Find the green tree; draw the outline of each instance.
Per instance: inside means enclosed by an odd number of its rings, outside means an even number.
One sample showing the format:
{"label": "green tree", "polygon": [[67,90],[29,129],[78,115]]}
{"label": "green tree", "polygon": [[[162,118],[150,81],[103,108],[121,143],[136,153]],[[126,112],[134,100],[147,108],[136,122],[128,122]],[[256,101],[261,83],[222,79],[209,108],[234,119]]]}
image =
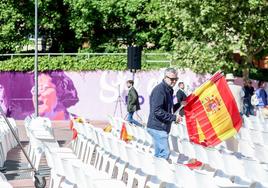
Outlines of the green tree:
{"label": "green tree", "polygon": [[49,51],[54,52],[76,52],[77,50],[80,45],[80,41],[79,41],[75,38],[75,34],[74,32],[70,27],[68,17],[69,7],[64,4],[62,0],[46,0],[42,1],[39,1],[38,13],[39,21],[39,36],[43,38],[47,44],[47,40],[51,40],[51,46],[49,50]]}
{"label": "green tree", "polygon": [[[17,51],[21,49],[21,47],[27,43],[29,34],[33,25],[34,6],[31,2],[26,0],[24,1],[7,0],[3,0],[1,1],[0,2],[0,53],[12,53]],[[32,7],[33,9],[33,13],[29,12],[29,11]]]}
{"label": "green tree", "polygon": [[[160,9],[156,10],[162,19],[158,21],[165,30],[166,38],[172,40],[172,47],[176,53],[175,57],[176,61],[179,66],[189,67],[198,72],[214,72],[219,69],[227,71],[235,71],[241,69],[247,70],[251,65],[253,58],[263,49],[267,48],[268,34],[268,2],[264,0],[235,0],[231,2],[227,0],[215,1],[217,0],[204,0],[200,1],[184,0],[163,0],[160,4]],[[241,56],[240,60],[240,64],[234,63],[233,55],[237,53]],[[162,44],[169,45],[167,42]]]}
{"label": "green tree", "polygon": [[112,45],[116,47],[123,44],[128,45],[139,45],[144,46],[148,40],[149,36],[151,23],[147,21],[146,16],[149,13],[146,11],[146,7],[149,1],[143,0],[105,0],[91,0],[93,1],[81,0],[76,1],[68,0],[64,0],[65,4],[70,7],[69,12],[70,19],[69,20],[71,28],[75,31],[76,37],[80,40],[84,40],[88,42],[91,49],[95,51],[102,51],[106,49]]}

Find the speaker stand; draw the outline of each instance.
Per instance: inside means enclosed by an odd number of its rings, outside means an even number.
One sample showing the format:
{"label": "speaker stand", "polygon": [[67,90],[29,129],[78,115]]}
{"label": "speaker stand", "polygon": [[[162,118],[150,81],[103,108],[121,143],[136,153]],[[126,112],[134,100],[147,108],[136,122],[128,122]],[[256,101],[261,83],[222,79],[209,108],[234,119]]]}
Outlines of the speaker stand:
{"label": "speaker stand", "polygon": [[120,93],[120,84],[118,87],[118,96],[116,100],[116,103],[113,116],[115,116],[117,111],[118,105],[119,107],[120,113],[120,117],[122,117],[122,104],[121,103],[125,104],[123,99]]}

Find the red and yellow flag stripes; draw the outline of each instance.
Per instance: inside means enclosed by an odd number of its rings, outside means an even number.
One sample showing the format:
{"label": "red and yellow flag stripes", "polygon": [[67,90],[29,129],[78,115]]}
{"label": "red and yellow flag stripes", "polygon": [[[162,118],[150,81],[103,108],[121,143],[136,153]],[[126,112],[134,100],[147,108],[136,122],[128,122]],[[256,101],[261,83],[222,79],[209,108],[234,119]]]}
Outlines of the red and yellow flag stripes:
{"label": "red and yellow flag stripes", "polygon": [[228,86],[224,77],[221,73],[217,73],[212,76],[213,77],[195,90],[192,94],[188,96],[186,100],[187,104],[184,109],[186,118],[186,121],[189,137],[192,142],[200,144],[207,146],[214,146],[227,139],[231,137],[238,132],[242,124],[242,119],[239,112],[234,98]]}

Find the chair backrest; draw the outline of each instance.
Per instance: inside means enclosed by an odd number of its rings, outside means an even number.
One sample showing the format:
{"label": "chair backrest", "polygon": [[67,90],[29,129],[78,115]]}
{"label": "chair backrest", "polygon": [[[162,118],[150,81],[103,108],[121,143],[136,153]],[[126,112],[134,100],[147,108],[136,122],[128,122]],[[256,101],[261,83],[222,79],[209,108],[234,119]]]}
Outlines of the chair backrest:
{"label": "chair backrest", "polygon": [[188,168],[187,166],[180,164],[175,164],[175,163],[173,164],[174,168],[176,181],[176,185],[178,185],[178,187],[193,188],[194,188],[198,185],[196,185],[195,177],[193,171]]}
{"label": "chair backrest", "polygon": [[203,146],[193,143],[192,145],[194,149],[196,154],[196,158],[200,161],[201,161],[206,164],[209,164],[209,162],[207,154],[205,148]]}
{"label": "chair backrest", "polygon": [[255,155],[254,154],[255,158],[259,160],[260,162],[267,163],[268,159],[268,150],[267,146],[260,145],[258,144],[253,145],[255,146],[255,151],[254,149]]}
{"label": "chair backrest", "polygon": [[256,181],[261,183],[265,183],[263,184],[268,185],[268,171],[264,169],[262,165],[257,161],[249,159],[242,159],[242,162],[245,167],[246,171],[245,171],[247,178],[253,180],[251,181]]}
{"label": "chair backrest", "polygon": [[110,146],[114,144],[109,143],[111,142],[111,139],[108,139],[112,136],[108,134],[110,133],[101,132],[101,130],[99,133],[100,137],[102,140],[104,148],[104,150],[112,154],[113,154],[114,151],[112,147]]}
{"label": "chair backrest", "polygon": [[180,142],[182,149],[182,151],[181,152],[185,155],[191,158],[196,158],[196,154],[192,144],[188,141],[184,140],[181,140]]}
{"label": "chair backrest", "polygon": [[[77,159],[73,159],[61,158],[62,165],[65,173],[65,178],[70,182],[73,184],[76,184],[77,183],[77,179],[76,175],[78,174],[75,174],[73,168],[72,163],[81,163],[81,160]],[[72,161],[74,162],[71,162]]]}
{"label": "chair backrest", "polygon": [[181,130],[180,132],[179,125],[176,123],[172,123],[171,126],[170,135],[175,137],[179,137],[181,134]]}
{"label": "chair backrest", "polygon": [[120,159],[124,161],[124,162],[128,162],[129,159],[128,158],[126,147],[128,147],[125,145],[127,145],[124,141],[117,139],[115,143],[116,143],[119,149],[120,155]]}
{"label": "chair backrest", "polygon": [[79,162],[77,162],[71,161],[71,166],[72,164],[73,171],[75,175],[77,187],[82,187],[80,188],[86,187],[84,188],[89,187],[88,183],[89,182],[85,179],[89,177],[87,176],[86,175],[84,171],[87,168],[84,165]]}
{"label": "chair backrest", "polygon": [[150,175],[155,175],[155,167],[153,161],[154,161],[154,157],[153,155],[140,150],[137,150],[137,156],[135,157],[138,157],[139,162],[141,166],[140,167],[145,174]]}
{"label": "chair backrest", "polygon": [[251,137],[252,142],[255,143],[259,144],[264,145],[263,134],[262,136],[262,131],[259,130],[249,129],[249,133]]}
{"label": "chair backrest", "polygon": [[237,176],[242,178],[245,177],[245,172],[246,170],[243,165],[241,160],[236,158],[235,156],[230,154],[224,153],[222,156],[224,164],[224,172],[229,175],[232,175]]}
{"label": "chair backrest", "polygon": [[217,149],[213,148],[206,148],[205,147],[206,151],[208,157],[209,163],[213,168],[217,169],[224,170],[224,164],[223,159],[221,154]]}
{"label": "chair backrest", "polygon": [[198,185],[197,188],[203,187],[206,188],[204,187],[211,188],[218,188],[218,187],[213,180],[213,177],[210,176],[206,174],[200,173],[202,172],[194,171],[194,173],[197,185]]}
{"label": "chair backrest", "polygon": [[125,147],[127,155],[127,158],[130,165],[136,168],[140,168],[142,167],[140,162],[137,156],[138,155],[137,152],[136,148],[131,145],[126,144]]}
{"label": "chair backrest", "polygon": [[155,168],[155,173],[157,177],[161,180],[165,182],[171,183],[175,183],[176,181],[175,172],[171,165],[171,164],[168,163],[167,160],[166,160],[162,158],[153,157],[154,161],[153,161]]}
{"label": "chair backrest", "polygon": [[245,140],[249,142],[252,142],[251,137],[249,133],[249,129],[247,128],[241,127],[238,133],[239,138]]}
{"label": "chair backrest", "polygon": [[170,148],[170,150],[177,152],[181,152],[179,150],[178,144],[178,140],[177,142],[178,139],[179,138],[172,135],[170,135],[168,139]]}

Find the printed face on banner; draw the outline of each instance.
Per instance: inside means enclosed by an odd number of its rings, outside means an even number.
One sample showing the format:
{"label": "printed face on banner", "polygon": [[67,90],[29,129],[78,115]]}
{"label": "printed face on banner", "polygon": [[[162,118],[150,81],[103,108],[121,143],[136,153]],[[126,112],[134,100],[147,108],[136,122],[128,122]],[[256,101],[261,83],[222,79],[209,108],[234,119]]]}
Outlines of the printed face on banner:
{"label": "printed face on banner", "polygon": [[[57,106],[57,102],[58,100],[57,98],[56,87],[52,82],[52,78],[47,74],[42,74],[38,76],[38,109],[40,116],[45,116],[50,114],[53,115],[55,107]],[[35,105],[36,100],[35,99],[35,89],[33,86],[32,91],[32,96],[33,104]]]}
{"label": "printed face on banner", "polygon": [[[50,118],[52,120],[62,120],[69,119],[69,115],[68,108],[76,104],[79,100],[76,89],[74,86],[73,81],[62,71],[55,72],[43,73],[38,76],[38,107],[39,115],[41,116]],[[32,95],[33,105],[35,102],[35,91],[33,86],[32,91]]]}

